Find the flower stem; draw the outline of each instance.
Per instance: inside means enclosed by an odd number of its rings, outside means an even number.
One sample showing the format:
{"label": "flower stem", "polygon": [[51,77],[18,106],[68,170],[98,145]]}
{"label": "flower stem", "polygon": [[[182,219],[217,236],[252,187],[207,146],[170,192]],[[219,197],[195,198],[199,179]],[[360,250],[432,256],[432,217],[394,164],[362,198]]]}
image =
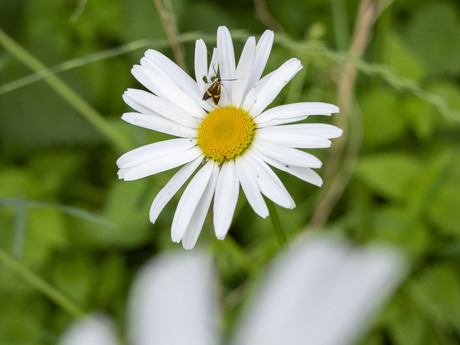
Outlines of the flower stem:
{"label": "flower stem", "polygon": [[275,235],[279,243],[282,248],[286,246],[287,240],[286,236],[279,217],[278,213],[274,204],[271,200],[267,200],[267,205],[269,212],[270,216],[269,216],[272,224]]}
{"label": "flower stem", "polygon": [[[130,149],[131,145],[128,140],[117,131],[114,128],[106,119],[82,98],[77,94],[59,78],[54,75],[46,77],[45,82],[49,84],[54,90],[57,93],[82,115],[108,139],[113,143],[116,148],[122,151],[126,151]],[[32,70],[38,73],[47,72],[46,66],[32,55],[0,29],[0,44],[9,52],[24,64]]]}
{"label": "flower stem", "polygon": [[59,291],[54,287],[48,283],[31,271],[20,262],[15,259],[2,249],[0,249],[0,262],[11,270],[53,301],[72,316],[78,318],[84,316],[85,312],[66,296]]}

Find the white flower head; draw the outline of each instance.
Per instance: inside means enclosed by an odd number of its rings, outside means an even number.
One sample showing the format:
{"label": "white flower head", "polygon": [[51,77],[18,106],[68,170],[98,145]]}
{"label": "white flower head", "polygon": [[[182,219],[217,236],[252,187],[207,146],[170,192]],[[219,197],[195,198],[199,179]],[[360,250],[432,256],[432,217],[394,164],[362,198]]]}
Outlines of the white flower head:
{"label": "white flower head", "polygon": [[217,239],[224,239],[230,227],[238,198],[240,185],[252,209],[260,216],[266,218],[269,213],[263,195],[280,206],[292,209],[296,205],[285,187],[269,165],[289,173],[305,181],[318,186],[322,184],[321,178],[312,168],[321,168],[321,161],[311,154],[298,149],[330,147],[331,143],[329,139],[338,137],[343,133],[339,128],[326,124],[286,124],[304,120],[310,115],[329,115],[340,111],[335,105],[317,102],[302,102],[266,109],[282,89],[302,67],[299,59],[291,58],[276,70],[261,78],[272,48],[274,35],[272,31],[266,30],[257,43],[254,37],[250,37],[245,44],[237,66],[235,60],[232,39],[228,28],[221,26],[217,32],[217,46],[214,50],[209,67],[207,49],[203,39],[196,40],[195,57],[195,81],[167,57],[155,50],[148,50],[139,65],[133,67],[132,74],[152,93],[140,90],[129,89],[122,95],[126,103],[138,112],[124,113],[122,119],[132,124],[178,137],[137,148],[121,156],[117,161],[119,178],[126,180],[135,180],[184,165],[170,180],[158,194],[153,202],[150,212],[150,220],[154,224],[160,212],[186,181],[197,171],[186,188],[178,204],[172,223],[171,237],[174,242],[182,242],[184,248],[193,249],[199,235],[213,198],[213,221]]}

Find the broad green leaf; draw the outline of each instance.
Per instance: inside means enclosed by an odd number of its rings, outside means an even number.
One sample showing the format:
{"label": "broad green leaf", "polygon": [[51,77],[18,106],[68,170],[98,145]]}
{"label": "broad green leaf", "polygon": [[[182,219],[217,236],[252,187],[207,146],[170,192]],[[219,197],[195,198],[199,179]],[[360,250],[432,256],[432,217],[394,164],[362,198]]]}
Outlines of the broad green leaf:
{"label": "broad green leaf", "polygon": [[96,268],[90,257],[86,252],[76,256],[74,252],[70,255],[60,255],[58,260],[53,265],[50,280],[53,285],[60,291],[73,300],[79,305],[84,308],[91,296],[92,281],[96,278],[98,270]]}
{"label": "broad green leaf", "polygon": [[416,308],[409,302],[405,291],[403,290],[394,298],[385,311],[383,315],[383,324],[388,330],[389,335],[394,344],[401,345],[418,345],[425,342],[429,333],[426,321]]}
{"label": "broad green leaf", "polygon": [[375,89],[362,96],[360,102],[362,106],[362,111],[364,119],[364,148],[368,150],[375,147],[393,144],[399,140],[406,132],[406,115],[399,105],[398,94],[392,91],[381,89]]}
{"label": "broad green leaf", "polygon": [[136,246],[144,242],[147,238],[153,234],[154,228],[150,225],[149,216],[149,209],[154,197],[149,179],[130,182],[116,181],[109,191],[107,198],[107,204],[103,213],[104,217],[113,222],[116,226],[102,226],[79,220],[73,223],[75,227],[72,231],[72,237],[77,241],[89,246],[112,246],[129,247]]}
{"label": "broad green leaf", "polygon": [[24,248],[24,263],[33,269],[40,267],[50,259],[55,250],[64,248],[66,246],[67,242],[65,231],[65,227],[62,213],[56,210],[50,209],[29,209],[28,218]]}
{"label": "broad green leaf", "polygon": [[427,267],[424,271],[413,280],[408,286],[411,298],[421,312],[439,327],[446,330],[449,327],[454,327],[459,333],[460,329],[460,278],[457,268],[444,263]]}
{"label": "broad green leaf", "polygon": [[454,235],[458,238],[460,238],[460,213],[459,209],[460,201],[460,196],[459,192],[460,188],[460,164],[458,164],[460,157],[457,153],[455,157],[457,163],[456,163],[451,171],[449,171],[448,177],[443,184],[434,194],[428,210],[428,217],[434,224],[438,226],[440,231],[450,235]]}
{"label": "broad green leaf", "polygon": [[45,193],[45,188],[39,179],[33,175],[26,169],[22,169],[11,166],[2,167],[0,170],[0,185],[1,197],[14,197],[12,198],[21,197],[34,199]]}
{"label": "broad green leaf", "polygon": [[383,196],[390,198],[404,200],[407,196],[408,187],[419,172],[420,164],[414,157],[406,153],[394,151],[396,152],[390,152],[371,155],[361,158],[358,164],[357,171],[358,176],[372,189]]}
{"label": "broad green leaf", "polygon": [[454,5],[445,2],[431,2],[418,10],[409,22],[405,36],[405,42],[409,47],[424,63],[428,73],[433,76],[452,74],[458,74],[460,71],[460,65],[457,60],[460,55],[460,18],[457,10]]}
{"label": "broad green leaf", "polygon": [[430,240],[429,232],[425,225],[419,221],[413,222],[410,227],[407,227],[407,210],[401,207],[395,208],[380,208],[372,217],[373,230],[372,237],[374,241],[383,241],[397,246],[413,255],[417,256],[421,255],[429,248]]}
{"label": "broad green leaf", "polygon": [[98,261],[96,270],[99,274],[93,275],[91,283],[91,290],[93,293],[89,298],[92,304],[97,306],[98,309],[105,310],[113,310],[125,305],[123,290],[121,287],[127,286],[130,279],[126,279],[127,275],[127,269],[125,265],[125,259],[122,255],[114,254],[112,255],[108,255]]}
{"label": "broad green leaf", "polygon": [[2,312],[0,314],[0,343],[9,345],[32,344],[44,344],[45,336],[45,314],[43,311],[42,304],[37,298],[37,294],[32,298],[16,297],[10,292],[6,294],[0,292],[0,308]]}
{"label": "broad green leaf", "polygon": [[384,37],[383,56],[384,63],[390,66],[396,75],[416,80],[420,80],[423,76],[424,72],[424,67],[419,58],[419,57],[412,53],[402,41],[395,33],[389,33]]}
{"label": "broad green leaf", "polygon": [[401,105],[401,109],[406,115],[408,120],[408,124],[412,129],[420,141],[426,142],[432,138],[440,126],[441,123],[445,122],[444,117],[440,115],[436,108],[427,104],[423,99],[412,97],[408,97]]}

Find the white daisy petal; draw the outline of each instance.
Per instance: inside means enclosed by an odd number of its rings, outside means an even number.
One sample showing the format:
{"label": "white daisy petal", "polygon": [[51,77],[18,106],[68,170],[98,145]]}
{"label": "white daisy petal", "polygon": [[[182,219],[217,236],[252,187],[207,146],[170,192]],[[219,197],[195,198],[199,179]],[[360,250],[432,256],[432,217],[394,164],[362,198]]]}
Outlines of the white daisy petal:
{"label": "white daisy petal", "polygon": [[223,165],[219,173],[214,200],[213,211],[214,215],[213,220],[216,237],[221,240],[223,240],[229,230],[238,199],[239,191],[239,182],[236,174],[235,161],[229,161]]}
{"label": "white daisy petal", "polygon": [[253,66],[256,48],[256,42],[254,37],[249,37],[245,45],[241,54],[235,74],[235,80],[230,82],[234,83],[232,84],[232,104],[237,107],[239,107],[243,99],[249,80],[248,76],[249,76],[253,68]]}
{"label": "white daisy petal", "polygon": [[301,103],[296,103],[285,105],[275,107],[265,111],[254,119],[259,128],[268,126],[272,126],[284,123],[295,122],[305,119],[310,115],[330,115],[333,113],[338,113],[340,109],[336,106],[331,104],[319,102],[305,102]]}
{"label": "white daisy petal", "polygon": [[155,50],[150,49],[145,53],[145,57],[149,60],[155,65],[161,67],[164,71],[170,78],[178,87],[180,89],[193,98],[201,99],[202,93],[196,82],[183,70],[175,63],[167,57],[161,53]]}
{"label": "white daisy petal", "polygon": [[329,138],[337,138],[342,134],[342,130],[334,126],[326,124],[294,124],[296,125],[273,126],[259,129],[257,134],[260,139],[269,140],[274,143],[278,143],[286,146],[300,148],[324,148],[332,146]]}
{"label": "white daisy petal", "polygon": [[267,163],[278,169],[286,172],[304,181],[309,183],[320,187],[323,183],[321,177],[314,171],[310,168],[291,165],[288,165],[279,161],[269,157],[254,149],[253,153]]}
{"label": "white daisy petal", "polygon": [[163,156],[175,155],[196,145],[196,139],[180,139],[175,139],[167,140],[143,146],[130,151],[121,156],[116,163],[120,169],[130,167],[161,158]]}
{"label": "white daisy petal", "polygon": [[[176,104],[182,109],[194,117],[200,118],[204,116],[205,112],[199,103],[201,99],[196,99],[192,98],[177,86],[161,68],[155,65],[148,67],[135,65],[132,70],[132,73],[138,81],[146,87],[152,92],[160,97],[165,99],[171,103]],[[141,59],[141,64],[146,64],[145,58]],[[180,99],[180,103],[176,101]]]}
{"label": "white daisy petal", "polygon": [[200,157],[193,161],[189,162],[176,173],[160,191],[156,196],[151,206],[150,211],[150,221],[154,223],[162,210],[171,199],[195,171],[203,159]]}
{"label": "white daisy petal", "polygon": [[230,102],[229,94],[226,88],[226,85],[222,84],[221,89],[221,95],[219,103],[219,106],[222,106],[231,105]]}
{"label": "white daisy petal", "polygon": [[182,238],[189,225],[190,221],[203,194],[205,189],[208,184],[215,166],[214,162],[209,162],[202,168],[201,168],[191,181],[185,190],[179,202],[173,219],[171,233],[172,241],[178,243]]}
{"label": "white daisy petal", "polygon": [[202,96],[207,88],[206,84],[203,80],[204,77],[207,77],[208,73],[207,72],[207,50],[205,42],[201,39],[197,39],[195,47],[195,75],[196,81],[200,90]]}
{"label": "white daisy petal", "polygon": [[136,113],[125,113],[122,117],[123,120],[134,125],[148,129],[179,137],[196,137],[196,129],[191,128],[183,126],[157,115],[151,114],[148,115]]}
{"label": "white daisy petal", "polygon": [[298,124],[278,126],[273,126],[260,129],[257,134],[263,133],[267,135],[279,135],[283,134],[287,135],[302,136],[302,135],[314,137],[314,136],[328,139],[340,137],[343,131],[337,127],[332,125],[326,124]]}
{"label": "white daisy petal", "polygon": [[251,165],[246,160],[244,156],[238,158],[235,162],[237,175],[239,180],[241,184],[242,189],[249,203],[253,209],[255,213],[262,217],[262,218],[266,218],[269,214],[268,209],[262,195],[256,179],[256,173],[253,169]]}
{"label": "white daisy petal", "polygon": [[[217,33],[217,43],[218,55],[219,63],[220,75],[222,79],[234,79],[235,71],[235,60],[233,44],[230,32],[225,26],[219,26]],[[230,82],[226,86],[228,93],[231,94],[232,87]]]}
{"label": "white daisy petal", "polygon": [[271,103],[281,90],[296,74],[303,67],[298,59],[292,58],[286,62],[276,70],[262,78],[248,93],[243,105],[244,109],[250,109],[249,112],[254,116],[258,115]]}
{"label": "white daisy petal", "polygon": [[[272,132],[262,132],[263,128],[258,131],[258,138],[290,147],[299,148],[326,148],[331,146],[331,142],[330,140],[315,136],[297,135],[286,133],[282,131],[274,136]],[[275,127],[269,127],[270,129]]]}
{"label": "white daisy petal", "polygon": [[299,150],[271,143],[271,142],[260,139],[256,139],[253,144],[255,149],[256,149],[268,156],[286,164],[314,168],[320,168],[322,164],[320,160],[313,155]]}
{"label": "white daisy petal", "polygon": [[199,120],[195,117],[192,116],[187,112],[168,101],[146,91],[134,89],[128,89],[123,95],[123,99],[127,104],[140,113],[149,114],[157,114],[167,119],[187,127],[196,128],[199,126]]}
{"label": "white daisy petal", "polygon": [[218,167],[213,163],[213,170],[210,179],[196,208],[190,221],[187,229],[182,239],[183,248],[188,250],[192,249],[195,245],[200,233],[211,203],[211,201],[215,191],[218,174]]}
{"label": "white daisy petal", "polygon": [[126,181],[136,180],[144,177],[156,174],[160,172],[172,169],[182,165],[191,161],[202,155],[201,149],[194,147],[179,153],[176,155],[164,155],[159,159],[154,161],[150,161],[130,168],[124,168],[120,169],[118,175],[120,179],[124,179]]}
{"label": "white daisy petal", "polygon": [[213,49],[213,53],[211,59],[211,60],[208,71],[208,80],[212,80],[211,79],[216,77],[218,72],[219,66],[219,56],[218,49],[216,48]]}
{"label": "white daisy petal", "polygon": [[292,209],[296,206],[294,201],[276,174],[268,167],[266,163],[261,160],[255,155],[248,152],[247,155],[249,159],[246,160],[251,163],[254,169],[257,173],[256,176],[261,192],[268,198],[280,206],[285,208]]}
{"label": "white daisy petal", "polygon": [[270,30],[266,30],[262,35],[259,40],[256,47],[256,51],[252,70],[250,75],[248,79],[247,91],[258,82],[265,68],[272,48],[274,37],[274,33]]}

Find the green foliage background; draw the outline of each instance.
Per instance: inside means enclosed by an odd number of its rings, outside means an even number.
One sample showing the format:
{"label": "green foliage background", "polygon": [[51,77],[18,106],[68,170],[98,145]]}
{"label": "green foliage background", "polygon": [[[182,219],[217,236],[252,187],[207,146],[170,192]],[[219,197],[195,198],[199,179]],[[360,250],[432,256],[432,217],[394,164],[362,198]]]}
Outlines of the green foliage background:
{"label": "green foliage background", "polygon": [[[326,180],[321,190],[279,173],[298,205],[294,211],[278,209],[280,219],[290,239],[321,224],[322,231],[363,243],[389,243],[400,248],[411,259],[411,274],[377,320],[363,344],[460,344],[460,3],[455,0],[390,1],[370,31],[370,41],[361,59],[348,54],[360,2],[355,0],[267,1],[269,20],[259,17],[260,1],[235,0],[226,2],[173,0],[173,6],[189,70],[193,70],[194,39],[205,37],[209,47],[215,44],[216,27],[224,24],[232,30],[238,55],[248,34],[259,36],[273,22],[280,28],[266,71],[271,71],[293,55],[302,60],[304,68],[277,99],[276,103],[307,101],[340,102],[337,84],[347,63],[357,68],[358,73],[349,113],[331,119],[311,118],[314,122],[335,121],[345,128],[344,139],[336,140],[330,157],[325,149],[316,153],[327,163],[320,173]],[[156,8],[152,0],[71,0],[0,0],[0,29],[50,69],[51,78],[43,80],[41,67],[31,70],[1,37],[0,59],[0,249],[67,296],[85,311],[99,310],[112,315],[123,330],[126,295],[133,275],[148,258],[162,251],[179,247],[170,241],[170,226],[178,196],[165,208],[155,226],[148,222],[148,211],[154,196],[174,172],[165,173],[130,183],[117,180],[115,160],[128,149],[163,138],[156,133],[130,126],[119,119],[127,108],[120,97],[127,87],[141,88],[129,71],[149,47],[173,57]],[[269,221],[256,217],[245,201],[240,199],[230,234],[223,243],[214,239],[211,220],[207,220],[198,245],[214,252],[223,284],[224,329],[229,330],[252,285],[279,247]],[[0,266],[0,344],[54,344],[73,318],[3,262]],[[77,95],[105,119],[99,127],[85,117],[85,111],[73,104]],[[328,208],[320,205],[336,192],[338,202]],[[63,95],[62,81],[72,93]],[[335,163],[339,168],[325,171]]]}

